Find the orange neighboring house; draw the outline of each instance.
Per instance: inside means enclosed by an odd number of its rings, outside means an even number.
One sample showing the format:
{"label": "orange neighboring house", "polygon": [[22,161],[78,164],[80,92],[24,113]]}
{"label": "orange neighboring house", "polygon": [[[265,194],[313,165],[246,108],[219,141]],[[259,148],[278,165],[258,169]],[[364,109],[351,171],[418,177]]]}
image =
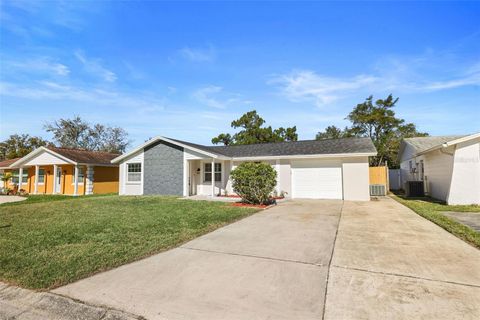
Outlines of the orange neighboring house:
{"label": "orange neighboring house", "polygon": [[119,156],[119,154],[78,149],[47,147],[40,147],[23,157],[0,162],[0,175],[9,173],[13,176],[4,187],[20,190],[22,189],[31,194],[50,194],[83,195],[109,193],[117,193],[119,186],[119,166],[111,163],[112,159]]}

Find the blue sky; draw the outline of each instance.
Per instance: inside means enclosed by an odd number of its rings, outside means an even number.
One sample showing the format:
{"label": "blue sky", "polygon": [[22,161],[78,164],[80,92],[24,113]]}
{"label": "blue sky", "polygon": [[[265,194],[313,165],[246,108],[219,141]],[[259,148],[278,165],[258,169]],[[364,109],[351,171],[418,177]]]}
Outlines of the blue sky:
{"label": "blue sky", "polygon": [[78,115],[89,121],[123,127],[127,130],[134,146],[153,136],[162,135],[206,144],[218,133],[231,131],[229,123],[248,110],[255,109],[274,127],[296,125],[300,139],[314,139],[315,133],[331,124],[346,126],[345,117],[352,108],[372,93],[377,99],[392,93],[400,98],[396,113],[432,135],[472,133],[480,130],[480,2],[405,2],[241,2],[84,2],[7,1],[0,2],[0,140],[14,133],[26,133],[51,138],[41,129],[47,121]]}

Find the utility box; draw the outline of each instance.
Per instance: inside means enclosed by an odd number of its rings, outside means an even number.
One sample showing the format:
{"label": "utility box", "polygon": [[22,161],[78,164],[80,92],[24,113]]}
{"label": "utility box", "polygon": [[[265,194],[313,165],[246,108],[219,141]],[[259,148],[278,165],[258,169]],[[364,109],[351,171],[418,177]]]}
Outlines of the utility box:
{"label": "utility box", "polygon": [[423,197],[425,196],[424,187],[424,182],[422,181],[407,181],[406,184],[406,193],[407,197]]}
{"label": "utility box", "polygon": [[386,194],[386,186],[382,184],[373,184],[375,185],[370,185],[370,195],[373,196],[385,196]]}

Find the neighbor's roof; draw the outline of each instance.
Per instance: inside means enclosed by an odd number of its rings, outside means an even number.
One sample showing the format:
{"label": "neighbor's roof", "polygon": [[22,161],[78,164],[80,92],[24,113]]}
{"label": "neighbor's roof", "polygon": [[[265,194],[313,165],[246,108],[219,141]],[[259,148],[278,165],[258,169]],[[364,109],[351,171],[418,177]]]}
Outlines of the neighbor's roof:
{"label": "neighbor's roof", "polygon": [[46,147],[42,146],[34,150],[28,154],[21,158],[13,159],[15,160],[10,163],[9,168],[14,168],[22,166],[22,165],[43,152],[49,153],[54,156],[60,158],[68,163],[75,164],[86,164],[107,165],[111,165],[111,160],[119,156],[119,154],[97,151],[90,151],[82,149],[63,148],[51,147],[52,146]]}
{"label": "neighbor's roof", "polygon": [[65,148],[51,147],[46,148],[50,150],[65,157],[77,163],[86,164],[111,164],[111,160],[119,156],[119,154],[107,152],[97,151],[90,151],[82,149]]}
{"label": "neighbor's roof", "polygon": [[0,164],[0,169],[4,169],[9,168],[9,166],[20,159],[22,158],[13,158],[15,159],[10,159],[1,161]]}
{"label": "neighbor's roof", "polygon": [[475,133],[468,135],[459,135],[439,136],[417,137],[411,138],[407,138],[403,139],[400,148],[398,155],[398,159],[401,160],[403,153],[405,149],[406,145],[413,147],[413,152],[412,156],[414,157],[436,150],[480,138],[480,133]]}
{"label": "neighbor's roof", "polygon": [[174,139],[169,139],[209,152],[214,153],[233,158],[254,157],[279,156],[314,155],[342,154],[357,153],[376,153],[377,151],[370,138],[344,138],[340,139],[308,140],[284,142],[226,146],[204,146]]}
{"label": "neighbor's roof", "polygon": [[377,151],[370,138],[347,138],[339,139],[309,140],[288,142],[266,143],[245,145],[223,146],[207,146],[170,138],[160,136],[150,140],[133,150],[114,159],[112,162],[116,163],[130,156],[159,141],[163,141],[204,154],[210,157],[228,159],[248,158],[303,156],[313,156],[317,155],[322,156],[335,156],[356,155],[371,156],[376,155]]}
{"label": "neighbor's roof", "polygon": [[414,148],[416,154],[421,152],[443,144],[447,142],[455,140],[463,137],[466,135],[451,135],[449,136],[431,136],[423,137],[405,138],[403,141]]}

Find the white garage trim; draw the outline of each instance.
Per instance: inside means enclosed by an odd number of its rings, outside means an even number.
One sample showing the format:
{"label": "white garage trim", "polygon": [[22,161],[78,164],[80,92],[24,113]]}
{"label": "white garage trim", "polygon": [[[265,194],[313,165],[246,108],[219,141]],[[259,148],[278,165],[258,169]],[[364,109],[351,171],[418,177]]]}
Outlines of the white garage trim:
{"label": "white garage trim", "polygon": [[292,198],[332,199],[343,199],[342,166],[342,162],[339,160],[327,160],[313,159],[311,160],[296,160],[291,162],[292,186]]}

